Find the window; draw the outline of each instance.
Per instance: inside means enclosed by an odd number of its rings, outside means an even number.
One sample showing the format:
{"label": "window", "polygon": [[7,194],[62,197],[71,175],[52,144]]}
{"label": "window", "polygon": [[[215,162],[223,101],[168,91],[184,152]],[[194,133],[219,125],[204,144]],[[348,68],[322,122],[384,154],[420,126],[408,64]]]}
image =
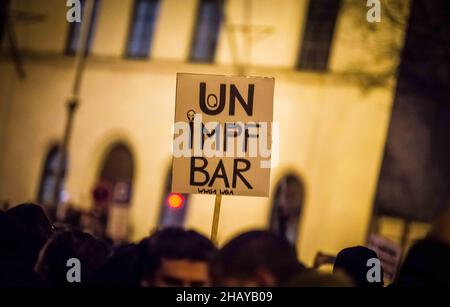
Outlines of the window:
{"label": "window", "polygon": [[91,227],[90,231],[98,237],[102,237],[106,236],[116,242],[122,242],[126,240],[129,234],[128,220],[129,212],[129,206],[131,202],[134,171],[134,162],[132,154],[127,145],[123,143],[119,142],[112,145],[105,156],[98,178],[97,182],[93,189],[94,205],[92,212],[93,219],[90,223]]}
{"label": "window", "polygon": [[100,173],[100,178],[101,180],[110,182],[112,184],[119,182],[131,182],[133,177],[134,167],[133,159],[132,155],[126,144],[120,143],[115,143],[111,148],[108,153],[103,163],[102,169]]}
{"label": "window", "polygon": [[159,228],[170,227],[183,227],[186,215],[189,195],[188,194],[172,193],[171,191],[172,177],[172,170],[170,170],[167,175],[164,188],[163,197],[161,204],[161,209],[159,219]]}
{"label": "window", "polygon": [[214,59],[220,25],[222,16],[222,1],[212,0],[200,0],[197,16],[197,22],[193,41],[191,47],[190,60],[197,62],[212,62]]}
{"label": "window", "polygon": [[299,222],[304,195],[303,185],[297,176],[290,174],[283,177],[276,186],[275,194],[273,199],[272,212],[270,220],[270,229],[282,236],[287,238],[292,244],[296,244],[298,236],[299,226]]}
{"label": "window", "polygon": [[[66,46],[66,55],[73,55],[77,52],[82,24],[82,22],[71,22],[70,25],[68,38]],[[100,0],[94,0],[94,5],[92,14],[91,18],[90,27],[88,33],[88,41],[87,43],[86,54],[89,54],[91,49],[93,40],[93,36],[97,18],[99,5]],[[84,13],[85,0],[81,0],[82,12],[81,17]]]}
{"label": "window", "polygon": [[315,70],[322,71],[327,70],[330,51],[335,26],[340,5],[340,0],[310,0],[309,3],[308,14],[305,29],[303,35],[303,40],[300,57],[298,64],[298,68],[308,70]]}
{"label": "window", "polygon": [[126,57],[139,58],[147,57],[151,46],[151,43],[154,30],[155,21],[157,17],[158,4],[158,0],[135,0],[133,17],[129,35],[126,53]]}
{"label": "window", "polygon": [[[54,202],[54,196],[56,185],[58,171],[60,160],[60,153],[59,146],[55,145],[49,150],[46,156],[44,167],[42,174],[41,179],[38,197],[38,202],[42,204],[52,205]],[[63,166],[61,178],[62,178],[62,183],[59,189],[59,199],[56,200],[58,202],[63,198],[64,188],[64,184],[63,184],[67,168],[67,158],[65,157],[63,162]]]}

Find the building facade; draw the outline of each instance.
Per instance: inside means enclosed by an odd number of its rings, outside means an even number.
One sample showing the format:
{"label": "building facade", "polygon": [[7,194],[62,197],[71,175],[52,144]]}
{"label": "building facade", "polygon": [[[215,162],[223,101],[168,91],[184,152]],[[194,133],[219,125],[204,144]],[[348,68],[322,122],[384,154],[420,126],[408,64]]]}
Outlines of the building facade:
{"label": "building facade", "polygon": [[[63,198],[86,211],[93,206],[92,190],[103,180],[115,176],[130,185],[128,219],[130,238],[137,241],[159,225],[166,205],[167,181],[171,167],[171,127],[174,115],[176,72],[240,75],[275,76],[274,119],[280,126],[279,164],[272,169],[270,198],[223,196],[218,239],[221,244],[241,231],[275,225],[277,209],[285,203],[292,203],[289,237],[297,243],[300,258],[308,264],[312,263],[317,252],[335,253],[347,246],[365,243],[369,230],[374,196],[384,148],[395,86],[395,74],[382,86],[363,85],[356,76],[377,74],[387,66],[396,64],[399,55],[380,58],[377,51],[390,43],[402,45],[404,30],[384,21],[368,25],[366,1],[246,0],[213,1],[195,0],[161,0],[157,1],[101,0],[96,5],[89,40],[89,51],[82,83],[79,108],[76,112],[66,165]],[[1,116],[0,121],[0,199],[13,204],[45,198],[43,184],[45,174],[53,174],[47,158],[60,142],[66,118],[66,104],[70,94],[75,72],[74,43],[80,26],[68,22],[66,1],[56,0],[36,1],[12,0],[10,10],[15,13],[22,12],[42,17],[30,21],[13,18],[18,47],[23,58],[26,78],[21,81],[15,72],[13,60],[4,55],[0,63]],[[209,235],[212,220],[214,196],[190,195],[179,221],[185,226]],[[120,165],[109,175],[106,165]]]}

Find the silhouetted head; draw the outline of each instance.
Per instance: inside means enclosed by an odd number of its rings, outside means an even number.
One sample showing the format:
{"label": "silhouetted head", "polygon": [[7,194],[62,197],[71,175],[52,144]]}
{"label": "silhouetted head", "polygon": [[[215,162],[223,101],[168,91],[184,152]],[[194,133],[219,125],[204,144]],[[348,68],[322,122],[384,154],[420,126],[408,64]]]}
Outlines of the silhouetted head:
{"label": "silhouetted head", "polygon": [[0,258],[4,258],[15,257],[19,255],[21,251],[21,243],[24,238],[24,234],[21,229],[19,225],[4,212],[0,210]]}
{"label": "silhouetted head", "polygon": [[449,205],[439,212],[434,222],[430,231],[425,239],[415,242],[410,249],[403,262],[397,279],[394,285],[401,286],[417,287],[424,286],[433,286],[446,287],[450,286],[450,202]]}
{"label": "silhouetted head", "polygon": [[[89,283],[99,267],[103,265],[109,255],[109,249],[107,245],[88,234],[80,231],[69,231],[65,230],[54,234],[46,243],[40,253],[35,268],[37,274],[42,281],[52,286],[84,286]],[[77,273],[75,269],[68,273],[69,269],[80,267],[80,282],[77,282]],[[71,276],[71,280],[68,280],[68,276]]]}
{"label": "silhouetted head", "polygon": [[26,234],[33,238],[37,243],[43,246],[52,233],[53,228],[51,223],[46,214],[41,206],[31,203],[24,203],[11,208],[7,212],[8,216],[15,220],[19,224]]}
{"label": "silhouetted head", "polygon": [[30,256],[30,251],[24,243],[28,240],[19,224],[11,218],[4,212],[0,210],[0,287],[33,287],[38,286],[37,280],[33,270],[33,257]]}
{"label": "silhouetted head", "polygon": [[433,238],[427,238],[422,240],[418,241],[413,244],[404,260],[400,270],[399,275],[395,283],[395,286],[407,287],[446,287],[450,286],[450,245],[445,242],[437,240]]}
{"label": "silhouetted head", "polygon": [[[111,256],[100,269],[93,283],[93,286],[100,287],[139,287],[143,272],[142,265],[142,260],[146,258],[144,254],[141,251],[140,245],[136,244],[127,244],[116,248]],[[151,265],[148,262],[147,266]]]}
{"label": "silhouetted head", "polygon": [[210,270],[211,283],[215,286],[272,286],[281,284],[286,282],[299,273],[304,270],[304,266],[298,261],[295,248],[287,240],[267,231],[251,231],[242,234],[233,239],[224,246],[218,253],[211,263]]}
{"label": "silhouetted head", "polygon": [[43,209],[38,205],[31,203],[25,203],[13,207],[6,211],[6,213],[19,227],[23,237],[21,243],[22,247],[26,254],[27,261],[26,265],[32,268],[37,258],[38,253],[53,232],[53,227],[50,221],[47,217]]}
{"label": "silhouetted head", "polygon": [[210,259],[216,251],[215,247],[209,239],[198,233],[191,230],[187,231],[179,228],[167,228],[157,232],[145,239],[140,243],[144,256],[142,268],[144,272],[141,284],[143,286],[206,286],[208,281],[208,263]]}
{"label": "silhouetted head", "polygon": [[[347,274],[354,282],[356,286],[363,287],[383,287],[383,269],[381,265],[378,266],[370,260],[372,259],[377,259],[374,261],[379,261],[377,254],[372,250],[366,247],[360,246],[346,248],[339,252],[336,257],[333,269],[333,272],[341,271]],[[370,269],[375,270],[379,268],[379,272],[380,282],[375,281],[371,282],[369,280],[368,275]]]}

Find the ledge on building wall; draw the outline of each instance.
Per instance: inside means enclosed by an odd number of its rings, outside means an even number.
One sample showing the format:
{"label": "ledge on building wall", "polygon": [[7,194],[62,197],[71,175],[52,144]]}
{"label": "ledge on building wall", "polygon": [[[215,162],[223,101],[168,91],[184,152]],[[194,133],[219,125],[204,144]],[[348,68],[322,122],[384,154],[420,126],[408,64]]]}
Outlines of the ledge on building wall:
{"label": "ledge on building wall", "polygon": [[[237,75],[239,70],[235,65],[222,63],[202,63],[185,61],[170,59],[156,59],[151,57],[139,59],[107,55],[96,55],[95,53],[88,56],[86,64],[88,69],[108,70],[134,73],[169,74],[175,75],[178,72],[202,73],[207,74],[214,74]],[[244,68],[249,76],[269,76],[274,77],[278,80],[306,85],[310,84],[319,85],[335,85],[342,86],[361,87],[362,79],[358,76],[345,71],[310,71],[300,70],[294,67],[288,67],[248,66]],[[74,56],[53,52],[46,52],[31,50],[22,50],[22,54],[24,61],[26,67],[30,65],[44,65],[49,66],[73,68],[75,64],[75,58]],[[11,57],[4,52],[0,54],[0,63],[10,61]],[[389,87],[389,84],[392,78],[388,78],[387,84],[375,84],[373,88]],[[377,77],[369,71],[359,73],[369,77]]]}

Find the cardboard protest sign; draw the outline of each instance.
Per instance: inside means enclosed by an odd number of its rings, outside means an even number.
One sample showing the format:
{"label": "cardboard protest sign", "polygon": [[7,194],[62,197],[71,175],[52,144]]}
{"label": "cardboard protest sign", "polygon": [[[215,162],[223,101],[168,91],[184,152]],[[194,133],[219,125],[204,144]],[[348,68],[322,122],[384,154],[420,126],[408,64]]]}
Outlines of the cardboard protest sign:
{"label": "cardboard protest sign", "polygon": [[397,273],[401,258],[401,248],[395,243],[386,238],[379,235],[373,234],[369,237],[368,247],[377,253],[377,255],[380,260],[382,264],[385,277],[391,281],[395,279]]}
{"label": "cardboard protest sign", "polygon": [[172,191],[182,193],[216,194],[218,192],[223,195],[238,195],[267,196],[269,192],[272,137],[274,78],[192,74],[177,73],[175,120],[174,130]]}

